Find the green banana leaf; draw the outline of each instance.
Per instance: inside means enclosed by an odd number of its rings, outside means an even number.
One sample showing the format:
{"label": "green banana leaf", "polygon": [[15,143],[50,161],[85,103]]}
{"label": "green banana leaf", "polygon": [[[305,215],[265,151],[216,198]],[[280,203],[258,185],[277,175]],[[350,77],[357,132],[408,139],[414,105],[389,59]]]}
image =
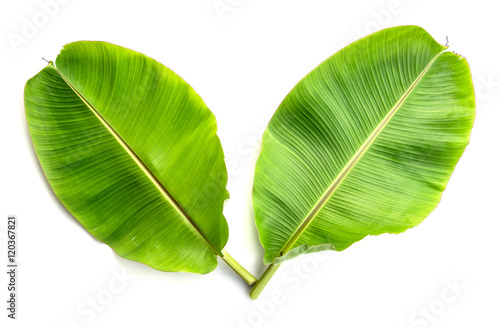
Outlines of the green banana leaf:
{"label": "green banana leaf", "polygon": [[264,263],[277,265],[301,254],[331,249],[341,251],[368,235],[378,235],[384,233],[400,233],[421,223],[437,205],[452,173],[468,142],[475,115],[474,91],[469,68],[466,60],[435,41],[424,29],[414,26],[400,26],[379,31],[349,45],[323,62],[296,85],[280,105],[264,133],[261,152],[256,167],[253,194],[253,206],[260,239],[265,250]]}
{"label": "green banana leaf", "polygon": [[58,198],[85,228],[99,240],[107,244],[118,254],[127,259],[141,262],[161,271],[183,271],[205,274],[217,267],[216,255],[222,256],[221,252],[228,239],[228,227],[222,213],[224,202],[229,196],[226,189],[227,175],[222,148],[218,137],[215,118],[198,94],[180,77],[158,62],[140,53],[108,43],[83,41],[66,45],[57,58],[55,64],[51,63],[26,83],[25,91],[25,108],[29,129],[35,150],[47,179]]}

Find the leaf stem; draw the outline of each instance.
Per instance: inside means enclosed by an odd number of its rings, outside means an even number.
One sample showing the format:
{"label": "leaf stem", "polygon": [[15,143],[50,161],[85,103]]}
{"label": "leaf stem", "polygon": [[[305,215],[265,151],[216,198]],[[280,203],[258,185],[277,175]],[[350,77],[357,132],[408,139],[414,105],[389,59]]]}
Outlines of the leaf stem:
{"label": "leaf stem", "polygon": [[274,264],[274,263],[268,266],[268,267],[261,277],[257,281],[253,286],[250,292],[250,298],[254,300],[258,298],[261,293],[281,264]]}
{"label": "leaf stem", "polygon": [[221,258],[241,277],[244,279],[247,284],[251,286],[257,282],[257,279],[240,264],[227,252],[224,250],[222,250],[222,254]]}

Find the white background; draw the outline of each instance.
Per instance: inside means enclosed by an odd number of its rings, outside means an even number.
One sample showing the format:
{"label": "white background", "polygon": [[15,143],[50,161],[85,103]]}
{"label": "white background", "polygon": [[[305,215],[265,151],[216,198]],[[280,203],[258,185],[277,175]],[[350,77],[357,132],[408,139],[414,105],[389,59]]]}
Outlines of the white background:
{"label": "white background", "polygon": [[[493,1],[466,1],[386,0],[366,1],[220,0],[219,5],[228,5],[231,10],[217,12],[214,0],[164,1],[41,0],[3,1],[0,12],[1,80],[1,198],[0,307],[2,326],[50,326],[58,327],[105,326],[334,326],[499,326],[500,288],[499,185],[499,114],[500,72],[498,64],[498,10],[490,5]],[[471,67],[477,95],[477,116],[470,143],[458,165],[439,206],[421,225],[403,234],[369,237],[343,252],[304,256],[282,266],[258,301],[248,299],[249,288],[222,262],[214,272],[204,276],[182,273],[163,273],[116,256],[109,247],[93,239],[60,204],[44,178],[31,145],[23,108],[24,83],[47,64],[40,58],[54,59],[64,44],[79,40],[102,40],[131,48],[153,57],[172,69],[192,85],[215,114],[228,166],[230,199],[224,211],[230,227],[230,237],[226,250],[257,276],[263,271],[263,251],[259,243],[251,209],[252,172],[258,152],[259,137],[280,102],[299,80],[322,61],[345,45],[370,32],[390,26],[407,24],[421,25],[441,44],[448,36],[451,49],[465,56]],[[5,221],[8,214],[17,214],[19,221],[19,286],[18,321],[7,320]],[[97,309],[91,309],[87,301],[97,297]],[[116,277],[124,272],[128,279],[121,283]]]}

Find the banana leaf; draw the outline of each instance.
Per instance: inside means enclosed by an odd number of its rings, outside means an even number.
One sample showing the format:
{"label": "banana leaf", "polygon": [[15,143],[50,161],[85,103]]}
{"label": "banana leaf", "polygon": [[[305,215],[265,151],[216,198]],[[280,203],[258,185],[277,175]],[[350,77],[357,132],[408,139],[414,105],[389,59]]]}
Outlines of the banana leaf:
{"label": "banana leaf", "polygon": [[349,45],[328,58],[299,82],[285,98],[275,113],[263,135],[262,148],[256,166],[253,193],[253,207],[260,240],[265,250],[264,262],[271,265],[253,290],[252,297],[257,297],[263,286],[281,263],[302,254],[326,250],[342,251],[366,236],[387,233],[400,233],[421,223],[438,204],[450,177],[468,142],[475,116],[475,97],[470,71],[466,60],[435,41],[425,30],[416,26],[400,26],[379,31]]}

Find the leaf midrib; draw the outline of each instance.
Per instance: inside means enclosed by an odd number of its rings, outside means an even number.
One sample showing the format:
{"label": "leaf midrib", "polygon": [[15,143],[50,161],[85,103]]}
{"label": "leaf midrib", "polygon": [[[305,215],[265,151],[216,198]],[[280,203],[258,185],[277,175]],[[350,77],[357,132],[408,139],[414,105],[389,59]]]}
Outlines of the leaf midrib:
{"label": "leaf midrib", "polygon": [[278,254],[278,256],[282,256],[292,249],[294,245],[331,197],[345,179],[356,164],[363,156],[399,109],[407,98],[435,61],[445,50],[439,52],[429,63],[405,92],[393,107],[365,141],[351,159],[344,167],[317,202],[282,248]]}
{"label": "leaf midrib", "polygon": [[124,149],[160,192],[176,210],[187,222],[194,232],[196,234],[211,248],[216,255],[223,257],[222,253],[217,249],[201,230],[182,207],[145,164],[126,142],[113,128],[105,119],[83,96],[65,77],[56,67],[52,61],[48,65],[53,67],[65,82],[86,105],[89,109],[98,119],[102,124]]}

